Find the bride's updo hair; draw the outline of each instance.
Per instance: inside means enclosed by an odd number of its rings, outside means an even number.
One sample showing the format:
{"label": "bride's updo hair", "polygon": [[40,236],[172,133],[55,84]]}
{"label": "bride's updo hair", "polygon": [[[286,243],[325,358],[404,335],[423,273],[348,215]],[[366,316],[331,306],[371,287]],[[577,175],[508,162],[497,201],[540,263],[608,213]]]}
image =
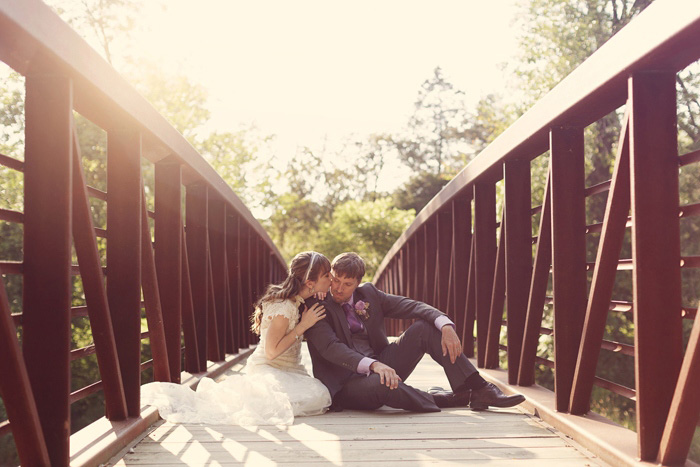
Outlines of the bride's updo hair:
{"label": "bride's updo hair", "polygon": [[255,334],[260,334],[260,326],[262,318],[262,303],[270,301],[281,301],[296,297],[304,286],[304,283],[308,280],[316,281],[320,276],[330,271],[331,267],[330,262],[323,254],[313,251],[305,251],[297,254],[292,260],[289,267],[287,278],[280,284],[270,284],[267,288],[265,292],[255,304],[255,310],[251,318],[252,325],[251,328]]}

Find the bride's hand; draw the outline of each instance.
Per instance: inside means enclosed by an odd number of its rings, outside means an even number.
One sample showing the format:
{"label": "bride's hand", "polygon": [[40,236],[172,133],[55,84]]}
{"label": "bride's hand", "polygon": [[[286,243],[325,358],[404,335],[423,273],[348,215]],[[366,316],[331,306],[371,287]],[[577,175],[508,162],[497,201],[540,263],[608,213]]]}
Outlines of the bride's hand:
{"label": "bride's hand", "polygon": [[300,324],[305,331],[312,327],[315,323],[319,321],[325,317],[325,308],[321,303],[316,303],[310,308],[305,308],[301,319]]}
{"label": "bride's hand", "polygon": [[313,295],[316,299],[320,300],[324,300],[327,294],[327,292],[319,291]]}

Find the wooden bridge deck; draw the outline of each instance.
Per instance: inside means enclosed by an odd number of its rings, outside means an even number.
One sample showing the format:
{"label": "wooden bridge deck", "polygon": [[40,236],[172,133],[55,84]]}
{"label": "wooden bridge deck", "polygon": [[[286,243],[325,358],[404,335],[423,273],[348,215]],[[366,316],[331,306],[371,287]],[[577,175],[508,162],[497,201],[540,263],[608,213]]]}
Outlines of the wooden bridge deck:
{"label": "wooden bridge deck", "polygon": [[[467,463],[488,463],[494,465],[581,466],[606,465],[603,461],[585,450],[550,426],[519,408],[475,412],[467,409],[452,409],[432,414],[418,414],[385,408],[376,412],[346,411],[313,417],[298,417],[290,427],[252,427],[176,424],[160,421],[136,444],[111,460],[109,466],[130,466],[151,465],[166,466],[271,465],[298,466],[313,464],[320,465],[367,466],[392,465],[461,465]],[[449,385],[439,366],[426,356],[407,382],[424,389],[434,385]],[[240,371],[240,364],[232,368],[231,372]]]}

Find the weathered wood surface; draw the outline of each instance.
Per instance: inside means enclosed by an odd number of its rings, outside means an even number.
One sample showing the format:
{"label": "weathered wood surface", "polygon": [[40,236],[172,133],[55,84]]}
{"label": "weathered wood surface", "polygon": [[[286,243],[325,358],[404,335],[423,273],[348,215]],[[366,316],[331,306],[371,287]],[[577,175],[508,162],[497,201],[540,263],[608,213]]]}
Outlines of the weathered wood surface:
{"label": "weathered wood surface", "polygon": [[[451,409],[432,414],[419,414],[385,408],[376,412],[344,411],[313,417],[299,417],[291,427],[251,427],[178,424],[160,422],[136,445],[110,462],[110,466],[156,465],[160,466],[281,465],[287,467],[309,465],[331,465],[393,466],[400,462],[402,466],[434,465],[462,465],[466,463],[488,463],[492,465],[581,466],[606,465],[598,459],[538,419],[517,408],[475,412],[468,409]],[[426,356],[407,383],[424,389],[437,385],[448,387],[447,381],[439,366]],[[241,370],[238,364],[233,371]]]}

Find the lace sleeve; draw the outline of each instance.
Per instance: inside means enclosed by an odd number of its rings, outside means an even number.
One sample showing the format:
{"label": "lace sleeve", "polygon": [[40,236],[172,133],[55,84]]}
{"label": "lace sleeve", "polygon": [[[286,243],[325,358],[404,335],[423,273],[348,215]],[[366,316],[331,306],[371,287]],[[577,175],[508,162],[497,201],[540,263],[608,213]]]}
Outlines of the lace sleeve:
{"label": "lace sleeve", "polygon": [[273,318],[277,316],[283,316],[288,319],[290,328],[294,327],[297,323],[298,317],[298,310],[292,301],[288,300],[283,301],[267,302],[263,305],[263,322],[267,324],[272,321]]}

